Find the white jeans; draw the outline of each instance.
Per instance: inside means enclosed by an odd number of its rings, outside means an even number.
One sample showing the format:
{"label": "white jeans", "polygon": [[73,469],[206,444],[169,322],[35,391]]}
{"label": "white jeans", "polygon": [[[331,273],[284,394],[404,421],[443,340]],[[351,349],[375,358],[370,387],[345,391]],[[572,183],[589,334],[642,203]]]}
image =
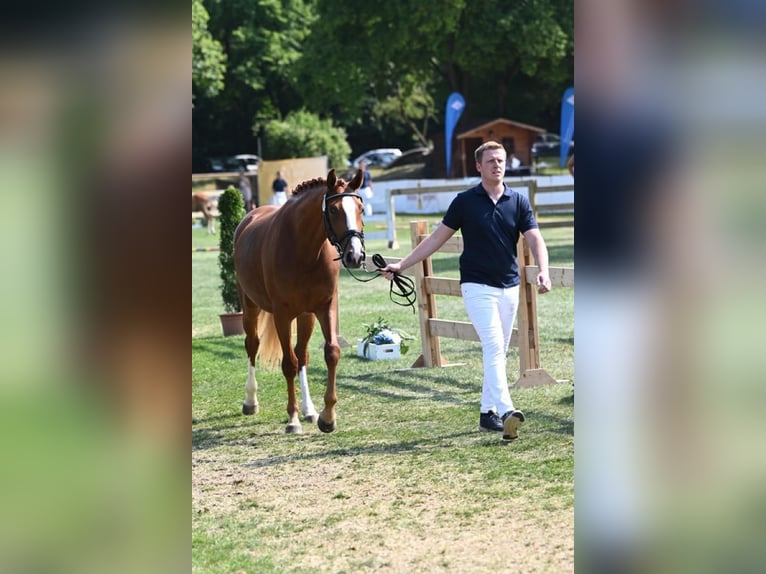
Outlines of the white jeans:
{"label": "white jeans", "polygon": [[285,204],[287,200],[286,192],[274,192],[274,194],[272,200],[272,204],[280,206]]}
{"label": "white jeans", "polygon": [[461,288],[464,304],[468,315],[481,341],[484,371],[480,411],[484,413],[494,409],[501,416],[514,408],[510,395],[506,371],[507,353],[510,342],[519,299],[519,286],[508,288],[499,288],[477,283],[462,283]]}
{"label": "white jeans", "polygon": [[366,216],[373,216],[373,211],[372,204],[373,192],[371,188],[369,186],[359,189],[360,196],[361,194],[364,199],[364,207]]}

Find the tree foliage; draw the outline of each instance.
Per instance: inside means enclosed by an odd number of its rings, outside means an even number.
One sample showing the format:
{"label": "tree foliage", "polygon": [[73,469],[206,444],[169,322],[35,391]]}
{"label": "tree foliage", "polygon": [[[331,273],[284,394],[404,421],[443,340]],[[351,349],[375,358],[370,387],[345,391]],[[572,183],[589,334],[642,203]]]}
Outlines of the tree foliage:
{"label": "tree foliage", "polygon": [[299,110],[290,114],[283,120],[272,120],[265,125],[265,134],[268,152],[267,159],[276,159],[306,157],[313,157],[327,155],[330,166],[337,167],[344,167],[347,158],[351,151],[346,139],[345,129],[334,126],[330,119],[322,119],[317,115],[305,110]]}
{"label": "tree foliage", "polygon": [[203,4],[202,0],[192,0],[192,78],[193,94],[198,93],[208,97],[214,97],[224,89],[224,78],[226,57],[219,41],[215,40],[208,29],[209,15]]}
{"label": "tree foliage", "polygon": [[233,252],[234,248],[234,235],[236,228],[245,215],[244,202],[240,191],[233,187],[229,187],[219,196],[218,207],[220,213],[219,226],[219,266],[221,282],[221,295],[225,311],[229,313],[238,312],[242,310],[237,291]]}
{"label": "tree foliage", "polygon": [[241,146],[252,143],[268,123],[302,108],[347,129],[352,139],[366,133],[380,145],[403,141],[426,143],[432,130],[441,125],[443,106],[450,91],[462,92],[468,104],[461,120],[466,123],[501,116],[555,129],[562,92],[573,83],[573,0],[488,0],[478,3],[461,0],[400,0],[383,3],[359,2],[355,0],[206,0],[210,14],[209,30],[228,56],[224,91],[195,107],[195,140],[200,135],[213,145]]}

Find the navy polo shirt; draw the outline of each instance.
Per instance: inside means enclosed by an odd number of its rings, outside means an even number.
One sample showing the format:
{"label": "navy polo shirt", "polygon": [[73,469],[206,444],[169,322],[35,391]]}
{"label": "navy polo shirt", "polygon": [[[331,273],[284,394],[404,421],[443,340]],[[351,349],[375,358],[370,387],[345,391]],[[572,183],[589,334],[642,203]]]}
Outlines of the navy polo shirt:
{"label": "navy polo shirt", "polygon": [[460,283],[470,282],[505,288],[520,284],[516,250],[519,234],[538,227],[531,207],[527,198],[506,186],[503,194],[495,205],[481,184],[456,195],[441,222],[449,228],[462,231],[464,249],[460,259]]}

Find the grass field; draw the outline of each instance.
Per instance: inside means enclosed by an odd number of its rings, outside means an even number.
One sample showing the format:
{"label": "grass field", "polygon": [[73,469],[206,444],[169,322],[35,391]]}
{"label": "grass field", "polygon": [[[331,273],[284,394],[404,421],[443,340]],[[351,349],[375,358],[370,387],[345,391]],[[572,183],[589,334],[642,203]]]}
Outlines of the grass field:
{"label": "grass field", "polygon": [[[501,568],[516,572],[573,572],[574,430],[572,382],[574,367],[573,289],[557,289],[539,298],[541,363],[555,378],[570,381],[553,386],[512,391],[515,404],[528,415],[518,440],[507,444],[498,435],[478,432],[478,406],[481,384],[481,357],[479,344],[442,338],[442,353],[453,366],[441,369],[407,369],[419,354],[418,318],[411,310],[391,304],[385,279],[360,284],[342,270],[340,282],[340,333],[352,346],[343,349],[338,374],[338,431],[327,436],[305,422],[303,436],[284,435],[286,387],[280,371],[258,371],[260,412],[253,418],[240,415],[247,366],[242,337],[220,337],[217,252],[192,253],[192,452],[193,572],[280,572],[313,569],[329,572],[483,572]],[[408,354],[397,360],[373,362],[355,357],[355,341],[379,315],[416,337]],[[320,410],[326,374],[318,326],[310,344],[309,380],[314,402]],[[571,229],[545,230],[552,266],[573,266],[573,234]],[[400,250],[388,250],[384,240],[366,242],[368,255],[400,256],[409,251],[409,220],[439,221],[442,216],[397,216]],[[439,317],[467,320],[460,298],[436,297]],[[436,255],[434,269],[439,276],[458,277],[456,255]],[[192,230],[192,247],[215,246],[218,239],[199,229]],[[518,353],[511,348],[507,372],[512,382],[518,377]]]}

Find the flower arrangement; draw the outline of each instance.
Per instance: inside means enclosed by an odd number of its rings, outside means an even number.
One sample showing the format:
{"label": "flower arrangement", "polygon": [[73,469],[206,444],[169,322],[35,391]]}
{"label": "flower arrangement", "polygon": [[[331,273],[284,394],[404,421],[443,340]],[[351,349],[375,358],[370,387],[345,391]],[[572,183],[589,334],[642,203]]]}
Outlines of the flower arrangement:
{"label": "flower arrangement", "polygon": [[363,346],[363,351],[366,357],[370,343],[377,345],[388,344],[398,344],[402,354],[406,354],[410,348],[405,341],[414,339],[414,337],[403,331],[392,327],[385,318],[379,317],[372,323],[363,325],[366,331],[365,337],[362,338]]}

